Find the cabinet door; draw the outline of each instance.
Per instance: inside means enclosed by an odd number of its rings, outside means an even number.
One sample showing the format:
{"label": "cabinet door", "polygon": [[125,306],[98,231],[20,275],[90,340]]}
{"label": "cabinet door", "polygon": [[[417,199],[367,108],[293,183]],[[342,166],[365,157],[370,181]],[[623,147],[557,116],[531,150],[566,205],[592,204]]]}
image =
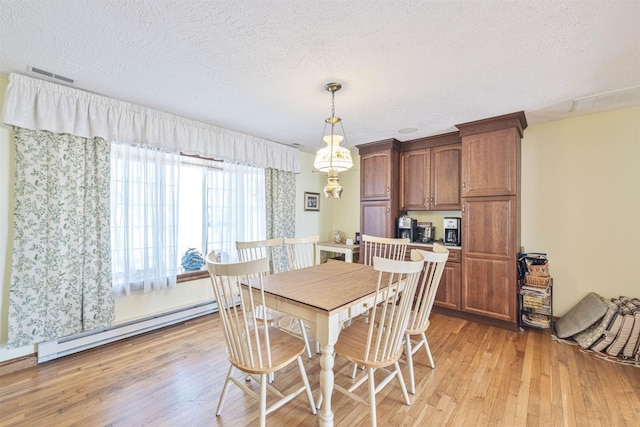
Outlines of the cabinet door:
{"label": "cabinet door", "polygon": [[361,234],[383,237],[395,237],[395,229],[394,225],[397,214],[397,210],[392,209],[392,201],[381,201],[377,202],[361,202]]}
{"label": "cabinet door", "polygon": [[430,210],[457,210],[461,209],[461,189],[460,180],[461,154],[462,150],[460,143],[431,148],[431,199]]}
{"label": "cabinet door", "polygon": [[460,310],[460,298],[461,276],[461,264],[457,263],[446,262],[445,266],[434,302],[434,305],[455,310]]}
{"label": "cabinet door", "polygon": [[517,294],[517,273],[516,269],[517,255],[517,204],[515,196],[463,198],[462,237],[462,310],[468,312],[509,322],[516,322]]}
{"label": "cabinet door", "polygon": [[462,197],[505,195],[516,195],[518,191],[518,165],[520,138],[516,127],[462,137]]}
{"label": "cabinet door", "polygon": [[360,164],[361,170],[361,200],[382,200],[391,198],[391,178],[392,170],[391,166],[392,160],[392,154],[391,150],[384,150],[367,154],[361,156]]}
{"label": "cabinet door", "polygon": [[400,210],[426,210],[429,208],[430,170],[431,149],[425,149],[400,153]]}

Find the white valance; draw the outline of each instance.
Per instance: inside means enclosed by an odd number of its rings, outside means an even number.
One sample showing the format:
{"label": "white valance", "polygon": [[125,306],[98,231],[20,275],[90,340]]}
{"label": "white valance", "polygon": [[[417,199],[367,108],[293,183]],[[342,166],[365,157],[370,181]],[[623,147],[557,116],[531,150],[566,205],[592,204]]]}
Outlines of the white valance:
{"label": "white valance", "polygon": [[148,145],[170,151],[241,163],[253,166],[300,172],[300,159],[298,149],[259,138],[133,104],[11,72],[0,119],[4,124],[35,130],[45,130],[57,133],[66,133],[87,138],[100,137],[110,141],[114,140],[127,143]]}

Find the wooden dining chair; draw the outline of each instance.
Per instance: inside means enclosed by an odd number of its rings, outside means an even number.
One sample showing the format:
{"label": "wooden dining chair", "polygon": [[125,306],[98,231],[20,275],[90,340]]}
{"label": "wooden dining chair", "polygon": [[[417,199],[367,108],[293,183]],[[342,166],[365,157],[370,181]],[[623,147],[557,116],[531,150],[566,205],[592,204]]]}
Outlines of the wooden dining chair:
{"label": "wooden dining chair", "polygon": [[[282,253],[284,238],[275,238],[273,239],[243,242],[236,242],[236,247],[240,261],[248,261],[266,257],[269,261],[271,275],[287,270],[284,266]],[[268,321],[280,328],[282,322],[287,316],[276,310],[265,308],[264,312],[260,311],[255,315],[261,316],[265,316]],[[289,318],[288,326],[288,330],[295,333],[301,337],[304,341],[308,357],[312,358],[309,341],[306,332],[297,334],[293,327],[294,321],[302,330],[304,323],[299,319],[293,319]]]}
{"label": "wooden dining chair", "polygon": [[[347,389],[335,384],[334,389],[360,402],[370,406],[371,425],[376,427],[376,402],[375,395],[395,377],[397,378],[406,404],[411,405],[398,361],[402,353],[404,332],[407,326],[416,289],[423,266],[421,255],[417,254],[414,261],[399,261],[377,257],[373,257],[373,267],[378,273],[376,292],[376,300],[381,302],[371,307],[371,319],[376,319],[366,323],[362,321],[355,321],[348,327],[342,330],[334,347],[335,353],[364,368],[366,374]],[[359,387],[368,381],[368,401],[354,392]],[[376,385],[374,374],[377,370],[383,372],[387,375]],[[387,302],[392,300],[398,302],[391,304]]]}
{"label": "wooden dining chair", "polygon": [[[372,265],[374,256],[388,259],[405,261],[406,252],[407,246],[410,241],[408,238],[389,238],[367,235],[362,235],[363,251],[362,263],[366,265]],[[369,315],[369,310],[361,314],[368,320]],[[355,377],[357,368],[354,364],[352,375],[352,377]],[[344,325],[348,325],[352,322],[350,318]]]}
{"label": "wooden dining chair", "polygon": [[[418,254],[424,259],[424,266],[416,294],[414,305],[409,317],[409,321],[405,333],[405,352],[409,369],[410,387],[410,393],[415,395],[415,384],[413,360],[413,356],[423,345],[427,354],[430,368],[435,368],[434,362],[426,336],[426,332],[429,326],[429,319],[434,301],[449,253],[448,249],[441,245],[436,243],[433,247],[433,252],[419,249],[412,250],[411,254],[412,258]],[[412,341],[412,337],[418,337],[419,341]]]}
{"label": "wooden dining chair", "polygon": [[295,270],[312,266],[317,264],[317,259],[316,254],[318,250],[317,245],[319,242],[319,236],[316,235],[297,238],[284,238],[284,242],[286,249],[290,270]]}
{"label": "wooden dining chair", "polygon": [[[286,249],[289,267],[290,271],[313,266],[317,264],[317,246],[319,239],[318,235],[296,238],[284,238],[284,244]],[[307,346],[307,353],[309,358],[312,358],[305,322],[299,320],[298,325],[300,330],[300,334],[303,338]],[[316,339],[316,353],[319,353],[319,344]],[[296,333],[295,329],[291,328],[290,331]]]}
{"label": "wooden dining chair", "polygon": [[366,235],[362,235],[363,249],[363,253],[362,262],[366,265],[372,265],[372,261],[374,257],[378,257],[396,260],[405,260],[407,246],[410,241],[408,238],[389,238]]}
{"label": "wooden dining chair", "polygon": [[[259,401],[259,414],[260,426],[265,426],[266,416],[305,391],[313,415],[317,412],[301,356],[306,349],[303,342],[287,333],[271,326],[268,322],[255,316],[256,309],[260,306],[266,306],[263,285],[263,278],[269,271],[268,258],[236,263],[225,264],[215,263],[215,255],[212,251],[206,258],[206,262],[218,307],[227,349],[227,355],[230,365],[216,411],[217,416],[221,415],[228,387],[232,382],[250,397]],[[268,382],[267,376],[297,361],[303,385],[285,395]],[[272,392],[279,398],[267,408],[267,390]],[[259,395],[246,384],[246,380],[255,380],[259,385]],[[234,374],[236,370],[243,372],[242,378],[236,378]]]}
{"label": "wooden dining chair", "polygon": [[284,259],[283,254],[283,238],[275,238],[271,239],[254,241],[236,241],[236,247],[238,258],[241,262],[263,258],[267,258],[269,260],[270,274],[278,273],[287,270],[283,264]]}

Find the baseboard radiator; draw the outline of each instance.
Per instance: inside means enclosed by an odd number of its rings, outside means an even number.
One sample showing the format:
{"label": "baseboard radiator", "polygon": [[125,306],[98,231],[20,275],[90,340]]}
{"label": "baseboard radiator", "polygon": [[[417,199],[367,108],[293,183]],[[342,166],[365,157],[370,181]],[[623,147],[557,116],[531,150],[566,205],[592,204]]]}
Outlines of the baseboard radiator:
{"label": "baseboard radiator", "polygon": [[216,302],[210,302],[141,319],[116,325],[98,330],[90,331],[38,344],[38,363],[44,362],[126,338],[178,323],[218,311]]}

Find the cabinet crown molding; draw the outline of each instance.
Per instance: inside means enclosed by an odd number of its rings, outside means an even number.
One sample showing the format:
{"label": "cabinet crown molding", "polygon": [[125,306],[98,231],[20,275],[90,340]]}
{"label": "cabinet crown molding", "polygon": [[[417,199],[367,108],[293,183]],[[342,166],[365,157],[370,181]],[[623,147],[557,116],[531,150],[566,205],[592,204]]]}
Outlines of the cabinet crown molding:
{"label": "cabinet crown molding", "polygon": [[454,125],[459,129],[461,137],[482,133],[490,132],[515,127],[518,131],[519,135],[522,139],[524,129],[528,126],[524,111],[521,111],[505,115]]}
{"label": "cabinet crown molding", "polygon": [[364,144],[356,145],[359,151],[359,155],[367,154],[368,153],[388,149],[395,151],[400,151],[400,142],[393,138],[369,143]]}
{"label": "cabinet crown molding", "polygon": [[461,141],[460,133],[457,131],[453,132],[415,139],[406,141],[400,143],[400,151],[403,152],[446,145],[460,143]]}

